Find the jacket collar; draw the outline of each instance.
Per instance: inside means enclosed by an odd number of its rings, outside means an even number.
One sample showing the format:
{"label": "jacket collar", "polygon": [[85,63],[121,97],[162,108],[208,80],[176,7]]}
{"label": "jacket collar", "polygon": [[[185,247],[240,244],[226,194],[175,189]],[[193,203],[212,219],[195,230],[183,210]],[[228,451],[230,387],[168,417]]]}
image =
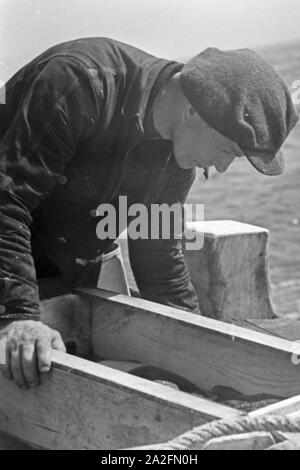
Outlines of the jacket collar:
{"label": "jacket collar", "polygon": [[162,59],[149,59],[138,68],[133,77],[125,97],[124,104],[122,110],[122,115],[124,119],[130,119],[134,118],[137,120],[141,133],[144,133],[143,125],[147,104],[154,84],[158,76],[166,67],[171,70],[179,67],[178,62],[174,62]]}

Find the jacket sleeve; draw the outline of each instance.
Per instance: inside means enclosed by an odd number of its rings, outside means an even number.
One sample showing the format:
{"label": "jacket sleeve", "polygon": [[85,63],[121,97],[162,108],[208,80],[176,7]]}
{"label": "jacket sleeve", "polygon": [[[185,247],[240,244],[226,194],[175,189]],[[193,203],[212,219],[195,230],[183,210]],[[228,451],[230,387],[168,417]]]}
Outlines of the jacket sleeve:
{"label": "jacket sleeve", "polygon": [[[67,58],[54,58],[41,68],[30,85],[26,85],[16,113],[0,143],[0,319],[39,319],[39,300],[35,269],[31,251],[30,231],[29,227],[32,221],[31,212],[46,195],[50,193],[56,184],[65,182],[64,172],[66,165],[74,154],[79,141],[87,137],[94,127],[98,111],[98,107],[92,81],[82,66]],[[7,93],[14,92],[8,88]]]}
{"label": "jacket sleeve", "polygon": [[[182,250],[182,241],[174,237],[171,229],[169,239],[160,236],[159,239],[139,239],[135,240],[128,237],[129,252],[131,265],[134,276],[142,297],[148,300],[200,314],[200,310],[197,296],[191,281],[190,275],[186,265]],[[174,202],[182,206],[186,199],[189,190],[195,178],[195,174],[193,170],[177,170],[166,182],[163,189],[154,203],[159,204],[167,203],[170,207]],[[151,222],[151,217],[149,217],[148,226]],[[148,211],[150,214],[150,207]]]}

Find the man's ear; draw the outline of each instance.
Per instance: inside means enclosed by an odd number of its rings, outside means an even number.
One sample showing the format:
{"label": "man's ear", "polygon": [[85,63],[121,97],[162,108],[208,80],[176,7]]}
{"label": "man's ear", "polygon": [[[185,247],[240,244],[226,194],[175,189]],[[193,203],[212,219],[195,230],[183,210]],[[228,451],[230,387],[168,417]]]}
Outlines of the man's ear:
{"label": "man's ear", "polygon": [[183,123],[186,125],[191,124],[189,123],[196,121],[194,120],[199,120],[199,116],[190,103],[187,103],[183,111]]}

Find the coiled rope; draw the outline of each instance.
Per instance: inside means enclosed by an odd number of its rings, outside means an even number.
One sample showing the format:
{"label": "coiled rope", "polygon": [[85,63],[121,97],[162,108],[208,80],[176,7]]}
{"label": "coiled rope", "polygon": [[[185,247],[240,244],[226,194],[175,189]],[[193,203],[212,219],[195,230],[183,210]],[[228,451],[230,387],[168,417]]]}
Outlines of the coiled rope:
{"label": "coiled rope", "polygon": [[271,433],[276,439],[276,432],[291,433],[300,433],[300,417],[295,417],[291,418],[280,415],[268,415],[270,416],[254,417],[248,416],[235,419],[228,419],[211,422],[188,431],[172,440],[159,446],[160,449],[169,450],[201,450],[211,439],[223,437],[254,432],[259,432],[263,431]]}

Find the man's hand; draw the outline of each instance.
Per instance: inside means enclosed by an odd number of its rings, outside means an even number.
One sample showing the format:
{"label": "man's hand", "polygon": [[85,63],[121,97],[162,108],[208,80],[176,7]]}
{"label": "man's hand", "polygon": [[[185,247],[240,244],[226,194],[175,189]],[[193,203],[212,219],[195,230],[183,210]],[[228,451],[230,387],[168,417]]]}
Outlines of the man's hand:
{"label": "man's hand", "polygon": [[21,389],[25,389],[39,385],[40,381],[40,373],[45,373],[49,371],[51,367],[51,353],[52,349],[59,350],[65,353],[66,349],[59,333],[40,322],[28,320],[16,321],[9,324],[0,330],[0,340],[5,343],[5,349],[6,363],[1,365],[1,369],[4,376],[8,379],[13,380]]}

